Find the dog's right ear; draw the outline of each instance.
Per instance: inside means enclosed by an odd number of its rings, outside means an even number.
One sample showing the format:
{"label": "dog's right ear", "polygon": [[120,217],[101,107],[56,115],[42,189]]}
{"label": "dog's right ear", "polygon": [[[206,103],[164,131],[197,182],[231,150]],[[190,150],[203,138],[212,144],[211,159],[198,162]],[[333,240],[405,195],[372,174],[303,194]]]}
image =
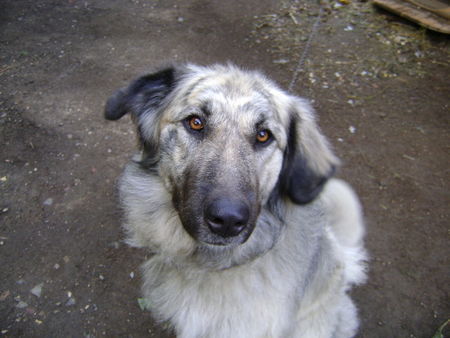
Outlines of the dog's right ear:
{"label": "dog's right ear", "polygon": [[142,76],[131,83],[128,87],[120,89],[107,100],[104,115],[107,120],[117,120],[126,114],[130,112],[133,122],[136,124],[139,144],[143,152],[143,156],[141,160],[141,165],[148,169],[152,168],[158,163],[159,153],[158,126],[164,100],[176,86],[176,69],[172,67],[155,73]]}
{"label": "dog's right ear", "polygon": [[105,118],[109,120],[117,120],[128,113],[132,114],[133,119],[139,126],[140,115],[151,113],[157,110],[164,98],[171,92],[175,85],[175,69],[171,67],[158,72],[140,77],[131,83],[128,87],[120,89],[113,94],[107,101],[104,114]]}

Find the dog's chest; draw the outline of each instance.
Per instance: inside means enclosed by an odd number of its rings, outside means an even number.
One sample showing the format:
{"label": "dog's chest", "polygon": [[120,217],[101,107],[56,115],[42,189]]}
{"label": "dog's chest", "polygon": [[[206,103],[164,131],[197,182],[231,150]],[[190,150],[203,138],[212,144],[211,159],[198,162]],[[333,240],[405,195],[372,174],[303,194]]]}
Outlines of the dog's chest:
{"label": "dog's chest", "polygon": [[[250,337],[260,337],[281,336],[286,328],[289,315],[294,305],[295,293],[294,286],[286,285],[286,279],[281,277],[277,271],[271,271],[266,268],[262,270],[255,266],[243,268],[239,267],[217,272],[200,272],[196,273],[159,266],[159,277],[152,276],[153,285],[146,285],[145,290],[153,313],[164,320],[170,319],[180,337],[229,337],[233,336]],[[154,264],[158,264],[155,259]]]}

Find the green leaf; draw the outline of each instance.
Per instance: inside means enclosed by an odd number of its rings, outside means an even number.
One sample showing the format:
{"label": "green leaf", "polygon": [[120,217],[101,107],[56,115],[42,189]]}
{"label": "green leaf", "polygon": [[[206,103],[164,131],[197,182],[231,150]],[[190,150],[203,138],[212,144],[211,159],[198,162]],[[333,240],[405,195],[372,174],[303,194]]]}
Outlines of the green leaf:
{"label": "green leaf", "polygon": [[447,325],[448,323],[449,325],[450,319],[448,320],[441,325],[438,330],[432,338],[444,338],[444,336],[442,332]]}
{"label": "green leaf", "polygon": [[142,298],[138,298],[137,300],[140,308],[142,311],[148,310],[149,309],[149,305],[146,299]]}

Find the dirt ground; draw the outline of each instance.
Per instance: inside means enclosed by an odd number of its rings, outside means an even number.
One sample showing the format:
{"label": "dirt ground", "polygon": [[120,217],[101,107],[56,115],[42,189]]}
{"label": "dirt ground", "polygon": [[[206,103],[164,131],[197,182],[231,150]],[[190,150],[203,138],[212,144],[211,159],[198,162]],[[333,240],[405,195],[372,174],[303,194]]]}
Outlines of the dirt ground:
{"label": "dirt ground", "polygon": [[[93,337],[100,336],[135,337],[171,337],[138,306],[140,279],[139,267],[148,253],[126,247],[120,227],[121,217],[116,198],[115,181],[133,150],[135,141],[130,121],[106,122],[102,116],[104,102],[113,91],[138,75],[173,61],[188,61],[204,64],[230,61],[246,67],[260,69],[285,87],[289,84],[318,11],[316,1],[126,0],[1,0],[0,9],[0,335],[7,337]],[[449,158],[450,104],[449,39],[372,8],[371,3],[354,1],[332,2],[327,7],[294,91],[312,100],[320,115],[320,124],[344,163],[338,175],[349,180],[362,198],[368,226],[367,243],[371,256],[369,282],[353,291],[362,319],[360,337],[432,337],[439,326],[449,318]]]}

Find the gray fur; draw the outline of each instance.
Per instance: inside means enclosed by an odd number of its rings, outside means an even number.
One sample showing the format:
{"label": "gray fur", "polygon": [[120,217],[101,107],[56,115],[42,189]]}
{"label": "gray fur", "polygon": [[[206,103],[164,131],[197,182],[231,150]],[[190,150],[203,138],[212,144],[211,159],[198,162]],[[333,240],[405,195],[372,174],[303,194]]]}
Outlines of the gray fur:
{"label": "gray fur", "polygon": [[[179,338],[218,337],[352,337],[356,332],[358,324],[356,309],[347,294],[350,285],[365,281],[364,262],[366,258],[363,243],[364,228],[358,199],[349,186],[341,180],[330,178],[339,162],[316,124],[314,111],[305,100],[288,94],[257,72],[243,71],[232,65],[204,67],[186,65],[141,78],[108,100],[106,118],[116,119],[123,115],[125,107],[136,123],[142,150],[127,166],[120,180],[119,188],[126,221],[124,225],[130,246],[149,248],[154,254],[143,266],[144,281],[143,294],[155,319],[169,322]],[[234,236],[222,236],[212,231],[205,214],[206,205],[220,198],[240,201],[249,208],[248,221],[243,231]],[[202,132],[193,131],[185,121],[192,115],[200,116],[206,123]],[[255,141],[256,133],[264,128],[271,131],[272,141],[262,144]]]}

